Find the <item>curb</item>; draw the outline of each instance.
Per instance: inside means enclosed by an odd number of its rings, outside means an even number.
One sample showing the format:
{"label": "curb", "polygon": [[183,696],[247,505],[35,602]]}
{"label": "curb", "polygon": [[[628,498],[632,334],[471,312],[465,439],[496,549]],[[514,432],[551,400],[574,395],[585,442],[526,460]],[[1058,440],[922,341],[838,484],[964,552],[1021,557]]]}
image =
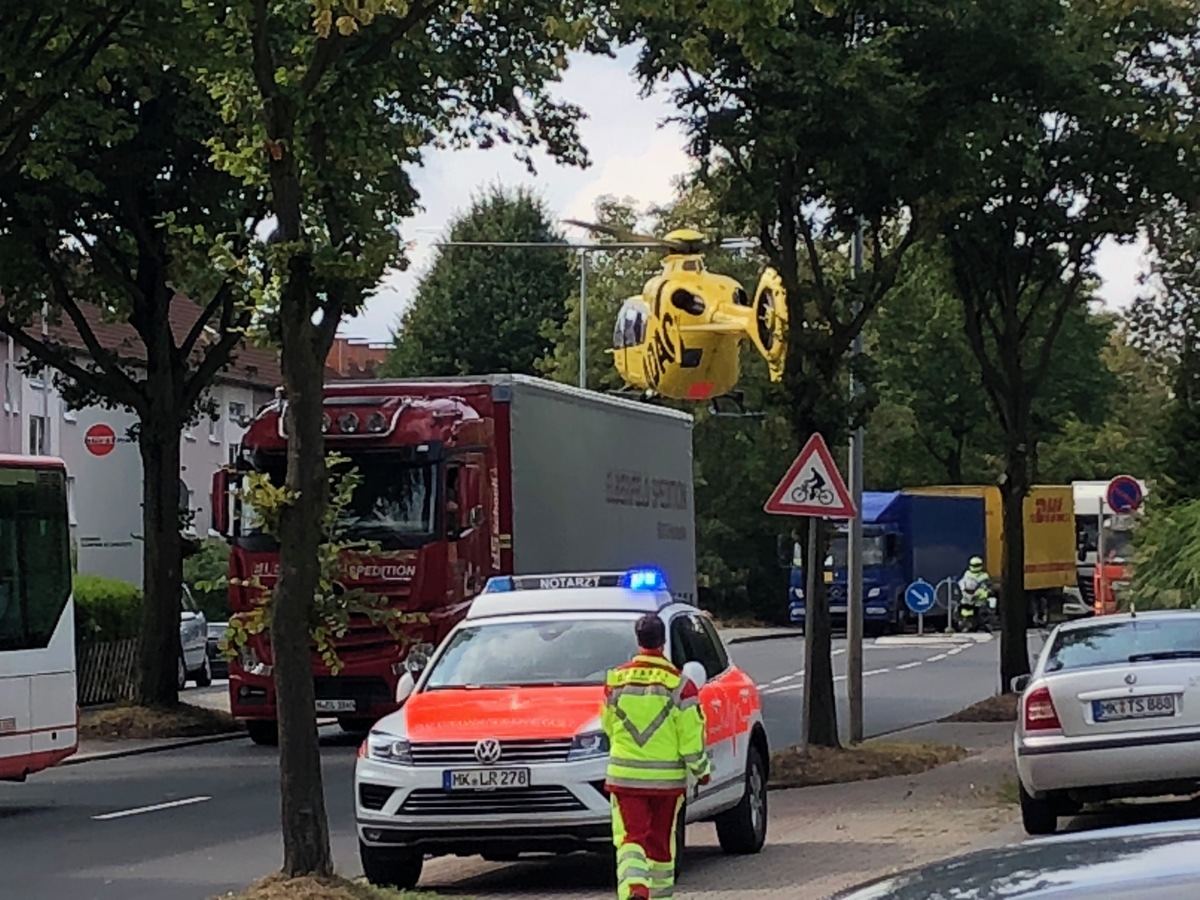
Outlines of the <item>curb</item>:
{"label": "curb", "polygon": [[243,730],[224,734],[200,736],[189,738],[175,739],[156,744],[79,754],[67,758],[58,765],[64,766],[84,764],[88,762],[129,757],[186,748],[196,746],[226,742],[247,736]]}

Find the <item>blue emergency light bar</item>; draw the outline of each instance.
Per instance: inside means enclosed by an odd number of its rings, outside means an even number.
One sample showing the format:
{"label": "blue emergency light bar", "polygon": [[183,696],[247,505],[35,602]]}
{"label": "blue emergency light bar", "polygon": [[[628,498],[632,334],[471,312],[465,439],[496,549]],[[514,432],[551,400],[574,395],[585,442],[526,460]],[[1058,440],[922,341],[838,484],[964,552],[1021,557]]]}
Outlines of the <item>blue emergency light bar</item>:
{"label": "blue emergency light bar", "polygon": [[487,581],[482,593],[494,593],[515,591],[622,587],[633,591],[668,592],[667,578],[662,571],[654,568],[636,568],[623,572],[537,575],[523,576],[494,576]]}

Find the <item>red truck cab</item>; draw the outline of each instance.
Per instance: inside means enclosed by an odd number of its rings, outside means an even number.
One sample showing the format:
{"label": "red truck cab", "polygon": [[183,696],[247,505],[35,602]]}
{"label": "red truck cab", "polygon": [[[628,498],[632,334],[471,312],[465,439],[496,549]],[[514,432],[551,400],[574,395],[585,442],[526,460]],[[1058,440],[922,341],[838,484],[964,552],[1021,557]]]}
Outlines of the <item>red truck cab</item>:
{"label": "red truck cab", "polygon": [[[352,499],[353,522],[345,538],[371,541],[382,549],[378,558],[357,559],[346,567],[341,584],[379,594],[407,612],[427,614],[429,624],[411,625],[408,644],[398,643],[386,628],[360,616],[352,617],[349,633],[336,643],[343,670],[334,678],[314,649],[313,662],[318,716],[335,716],[346,730],[363,731],[394,708],[395,685],[403,669],[403,657],[413,641],[436,644],[461,619],[475,594],[504,565],[497,485],[507,448],[498,444],[490,392],[457,385],[400,385],[384,382],[332,384],[326,387],[324,425],[327,452],[345,455],[363,478]],[[260,410],[243,438],[237,462],[214,476],[214,524],[231,544],[229,569],[231,613],[251,610],[257,589],[238,584],[247,578],[271,589],[279,572],[278,544],[255,525],[253,510],[243,507],[234,489],[250,472],[266,472],[274,483],[283,484],[286,471],[285,401],[282,397]],[[230,664],[229,685],[232,715],[246,722],[252,740],[273,744],[277,736],[271,648],[266,634],[253,636]]]}

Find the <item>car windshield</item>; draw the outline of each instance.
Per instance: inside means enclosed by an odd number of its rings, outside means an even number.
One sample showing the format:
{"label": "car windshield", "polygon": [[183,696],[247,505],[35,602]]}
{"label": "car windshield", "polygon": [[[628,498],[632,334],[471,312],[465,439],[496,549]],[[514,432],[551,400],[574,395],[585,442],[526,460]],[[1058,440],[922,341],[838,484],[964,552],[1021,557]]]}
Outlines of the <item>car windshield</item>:
{"label": "car windshield", "polygon": [[[434,538],[436,526],[437,470],[433,464],[414,464],[403,460],[396,454],[385,451],[344,453],[349,459],[349,467],[358,471],[361,480],[352,495],[347,515],[342,523],[344,540],[376,541],[384,550],[416,548]],[[281,454],[272,454],[266,458],[265,469],[274,484],[283,485],[286,473],[286,457]],[[248,504],[243,509],[243,534],[252,536],[258,533],[258,522]]]}
{"label": "car windshield", "polygon": [[611,619],[516,621],[463,627],[455,633],[429,673],[424,690],[475,687],[572,685],[598,685],[603,683],[608,670],[629,660],[638,651],[632,618]]}
{"label": "car windshield", "polygon": [[1200,657],[1200,616],[1194,617],[1140,618],[1059,631],[1048,656],[1045,671],[1050,672],[1130,663],[1131,658],[1172,658],[1194,653]]}

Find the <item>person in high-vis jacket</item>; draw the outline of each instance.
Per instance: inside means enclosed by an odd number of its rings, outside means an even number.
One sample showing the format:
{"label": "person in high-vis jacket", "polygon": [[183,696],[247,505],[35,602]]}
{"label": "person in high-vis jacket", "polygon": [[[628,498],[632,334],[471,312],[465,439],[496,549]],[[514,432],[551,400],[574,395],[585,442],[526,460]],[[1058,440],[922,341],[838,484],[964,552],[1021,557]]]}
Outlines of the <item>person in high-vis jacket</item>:
{"label": "person in high-vis jacket", "polygon": [[618,885],[618,900],[668,900],[673,897],[676,847],[676,821],[686,796],[689,776],[704,786],[711,778],[711,765],[705,746],[705,725],[697,688],[664,656],[665,625],[657,615],[647,613],[634,626],[640,650],[630,662],[608,672],[601,722],[610,744],[606,783],[611,802]]}

